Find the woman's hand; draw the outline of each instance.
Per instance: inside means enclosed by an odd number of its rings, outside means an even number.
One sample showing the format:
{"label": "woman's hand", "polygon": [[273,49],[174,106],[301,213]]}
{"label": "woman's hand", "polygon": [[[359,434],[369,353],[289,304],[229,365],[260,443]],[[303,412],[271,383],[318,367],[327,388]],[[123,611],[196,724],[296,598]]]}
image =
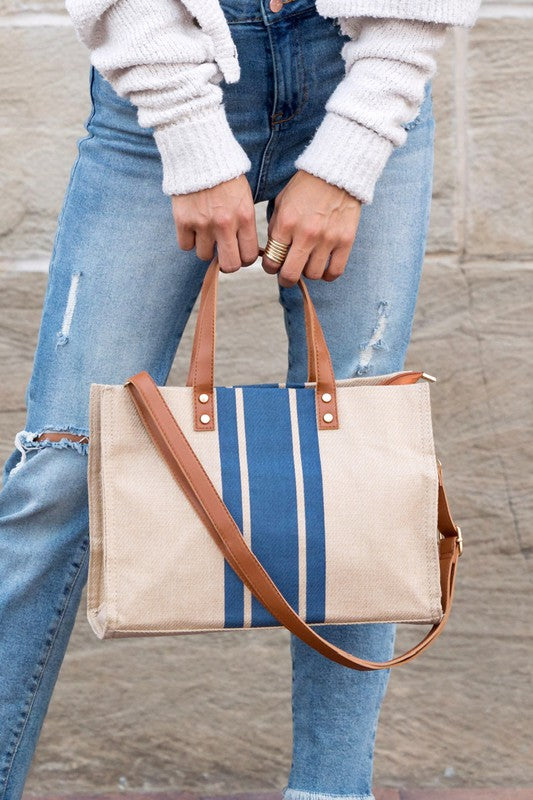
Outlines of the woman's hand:
{"label": "woman's hand", "polygon": [[362,203],[344,190],[302,170],[298,170],[276,197],[274,210],[268,228],[268,235],[279,242],[291,244],[282,267],[265,256],[262,260],[263,269],[270,274],[279,272],[278,279],[281,285],[287,287],[296,284],[302,273],[310,279],[334,280],[343,273],[356,235]]}
{"label": "woman's hand", "polygon": [[221,271],[226,272],[234,272],[244,265],[250,265],[257,259],[259,252],[254,203],[249,182],[243,174],[235,178],[221,183],[210,188],[187,194],[172,196],[172,208],[176,227],[179,246],[184,250],[192,250],[195,246],[199,259],[211,261],[214,256],[215,242]]}

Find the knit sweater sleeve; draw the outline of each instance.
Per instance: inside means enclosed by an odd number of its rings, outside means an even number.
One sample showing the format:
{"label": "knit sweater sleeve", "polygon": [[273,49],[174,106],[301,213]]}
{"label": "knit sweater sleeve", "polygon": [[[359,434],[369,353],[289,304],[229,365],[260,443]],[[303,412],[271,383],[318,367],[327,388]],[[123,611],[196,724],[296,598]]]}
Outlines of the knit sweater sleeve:
{"label": "knit sweater sleeve", "polygon": [[295,161],[295,166],[344,189],[364,203],[372,203],[376,183],[394,148],[403,145],[408,137],[407,124],[416,118],[423,100],[426,82],[436,73],[436,53],[445,40],[446,24],[419,20],[364,17],[339,17],[340,31],[349,36],[341,51],[345,64],[345,75],[326,102],[324,117],[307,146]]}
{"label": "knit sweater sleeve", "polygon": [[156,143],[161,155],[163,170],[163,192],[168,195],[188,193],[209,187],[247,172],[252,166],[246,153],[231,131],[224,109],[222,88],[218,85],[224,76],[228,82],[234,82],[240,75],[223,75],[219,65],[214,41],[180,0],[66,0],[66,8],[73,22],[78,38],[89,48],[91,62],[113,87],[119,96],[129,99],[137,108],[140,127],[153,128]]}

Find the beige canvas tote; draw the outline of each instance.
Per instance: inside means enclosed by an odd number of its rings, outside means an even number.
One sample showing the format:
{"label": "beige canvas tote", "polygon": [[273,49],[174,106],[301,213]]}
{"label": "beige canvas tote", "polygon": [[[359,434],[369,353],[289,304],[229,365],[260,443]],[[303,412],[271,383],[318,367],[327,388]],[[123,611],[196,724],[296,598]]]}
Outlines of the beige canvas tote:
{"label": "beige canvas tote", "polygon": [[[214,386],[216,307],[219,266],[214,258],[204,280],[187,385],[158,387],[145,370],[120,385],[90,385],[89,507],[90,553],[87,614],[91,626],[99,638],[177,634],[284,626],[327,657],[356,670],[380,669],[409,661],[439,635],[450,613],[457,560],[462,550],[462,537],[450,514],[433,439],[429,387],[423,373],[408,371],[379,376],[336,380],[324,335],[304,281],[298,283],[303,295],[308,349],[308,380],[303,384]],[[370,662],[338,649],[317,633],[321,624],[401,622],[430,624],[431,629],[417,646],[387,662]]]}

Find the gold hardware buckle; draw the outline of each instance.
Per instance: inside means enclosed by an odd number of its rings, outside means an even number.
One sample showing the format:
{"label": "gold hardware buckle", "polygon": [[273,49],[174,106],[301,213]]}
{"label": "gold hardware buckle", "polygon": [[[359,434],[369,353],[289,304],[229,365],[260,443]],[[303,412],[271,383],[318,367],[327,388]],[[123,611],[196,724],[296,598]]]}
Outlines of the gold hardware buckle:
{"label": "gold hardware buckle", "polygon": [[460,527],[456,526],[458,534],[456,539],[458,547],[458,552],[459,558],[463,553],[463,540],[462,531]]}

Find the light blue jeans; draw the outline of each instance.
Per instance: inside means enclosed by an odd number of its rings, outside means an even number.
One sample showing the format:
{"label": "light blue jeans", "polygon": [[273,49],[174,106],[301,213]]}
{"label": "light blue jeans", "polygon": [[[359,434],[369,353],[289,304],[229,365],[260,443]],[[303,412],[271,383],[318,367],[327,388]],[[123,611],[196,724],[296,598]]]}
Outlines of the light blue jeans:
{"label": "light blue jeans", "polygon": [[[32,375],[26,391],[27,425],[15,437],[16,446],[5,464],[0,499],[0,799],[19,799],[75,617],[87,572],[88,532],[86,465],[87,444],[35,442],[33,437],[46,429],[88,434],[88,398],[90,382],[117,384],[146,368],[160,385],[164,384],[208,264],[178,247],[169,198],[161,192],[161,164],[151,131],[138,127],[134,106],[117,95],[93,68],[90,81],[92,109],[70,177],[57,228]],[[418,117],[410,125],[406,144],[395,150],[379,180],[372,205],[363,206],[357,235],[344,276],[332,283],[307,281],[329,344],[337,378],[402,369],[410,335],[426,240],[432,189],[434,121],[430,82]],[[293,162],[322,119],[326,100],[345,73],[340,50],[345,40],[333,22],[318,15],[313,0],[294,0],[275,15],[268,8],[268,0],[222,0],[239,54],[242,76],[238,84],[222,85],[230,126],[253,162],[248,176],[256,201],[269,200],[267,216],[271,216],[273,199],[294,173]],[[332,663],[292,636],[293,761],[284,796],[289,800],[337,796],[371,799],[373,748],[379,712],[389,672],[361,673]],[[366,658],[384,660],[393,653],[394,625],[326,626],[320,630],[336,644]],[[293,287],[279,290],[290,345],[287,381],[306,379],[306,351],[300,292]]]}

